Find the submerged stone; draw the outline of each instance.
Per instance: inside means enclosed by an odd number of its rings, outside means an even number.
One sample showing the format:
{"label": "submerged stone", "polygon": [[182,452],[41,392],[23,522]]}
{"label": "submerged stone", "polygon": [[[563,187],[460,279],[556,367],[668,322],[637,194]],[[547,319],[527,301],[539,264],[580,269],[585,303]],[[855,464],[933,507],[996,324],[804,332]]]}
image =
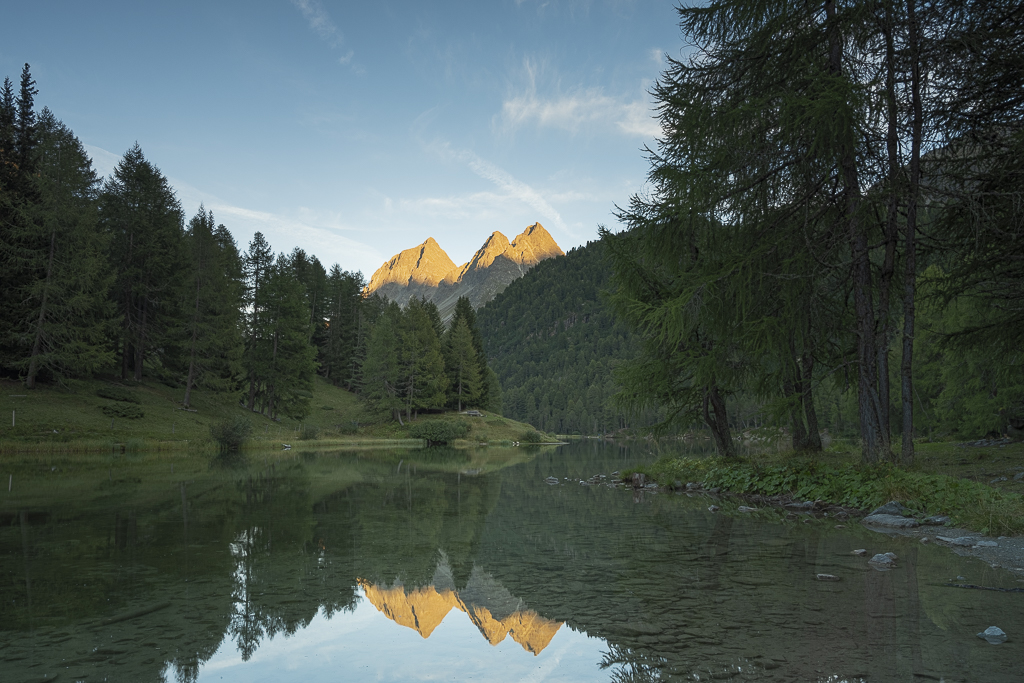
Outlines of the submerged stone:
{"label": "submerged stone", "polygon": [[876,554],[869,561],[869,563],[881,566],[893,566],[898,558],[895,554],[891,552]]}
{"label": "submerged stone", "polygon": [[978,637],[981,638],[994,645],[1006,642],[1007,638],[1007,634],[1001,629],[995,626],[991,626],[984,631],[977,634]]}

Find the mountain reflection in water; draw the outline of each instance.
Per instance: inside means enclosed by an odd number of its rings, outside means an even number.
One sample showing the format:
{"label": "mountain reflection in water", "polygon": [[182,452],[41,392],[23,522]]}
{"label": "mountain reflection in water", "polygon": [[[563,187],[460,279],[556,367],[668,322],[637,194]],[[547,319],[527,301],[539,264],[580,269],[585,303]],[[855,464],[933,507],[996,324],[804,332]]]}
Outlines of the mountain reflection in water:
{"label": "mountain reflection in water", "polygon": [[479,568],[474,568],[464,589],[456,591],[450,566],[443,552],[432,585],[409,589],[400,584],[389,587],[381,587],[359,578],[358,583],[370,603],[395,623],[412,629],[427,639],[453,608],[465,613],[491,646],[499,645],[508,635],[525,650],[537,655],[547,647],[563,623],[544,618],[532,610],[525,609],[522,600],[515,598],[491,576]]}
{"label": "mountain reflection in water", "polygon": [[[492,449],[469,451],[256,454],[229,466],[176,456],[173,474],[165,455],[117,457],[90,465],[70,459],[14,475],[12,492],[0,496],[0,681],[133,681],[510,680],[650,682],[672,680],[805,681],[1020,681],[1018,640],[1024,637],[1021,594],[947,588],[949,580],[960,575],[976,586],[1020,587],[1013,574],[914,540],[889,537],[821,517],[790,520],[773,510],[737,513],[737,500],[720,499],[721,512],[710,513],[705,497],[618,490],[587,482],[659,456],[647,444],[617,445],[582,442],[554,450]],[[852,548],[895,552],[900,558],[892,572],[874,572]],[[995,624],[1011,638],[995,647],[974,635]],[[840,576],[840,582],[816,582],[817,572]]]}

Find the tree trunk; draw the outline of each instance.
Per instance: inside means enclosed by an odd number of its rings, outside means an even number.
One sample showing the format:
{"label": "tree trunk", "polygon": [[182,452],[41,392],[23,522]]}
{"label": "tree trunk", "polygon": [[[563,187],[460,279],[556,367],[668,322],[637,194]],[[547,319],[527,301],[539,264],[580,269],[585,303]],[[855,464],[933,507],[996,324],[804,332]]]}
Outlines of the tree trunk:
{"label": "tree trunk", "polygon": [[803,397],[803,384],[796,352],[795,341],[790,333],[789,344],[789,358],[787,363],[789,367],[790,377],[784,384],[784,393],[789,403],[789,409],[792,434],[792,448],[797,451],[802,451],[808,449],[808,438],[803,419],[802,401]]}
{"label": "tree trunk", "polygon": [[[891,453],[888,434],[881,430],[879,397],[877,391],[874,306],[871,290],[872,281],[868,237],[860,217],[860,196],[859,179],[854,146],[850,140],[842,139],[853,132],[842,131],[840,135],[839,163],[843,181],[843,194],[851,244],[854,299],[856,322],[858,371],[858,408],[862,447],[862,459],[866,464],[891,459]],[[835,0],[826,0],[825,4],[830,46],[830,70],[836,77],[842,74],[842,40],[836,22]]]}
{"label": "tree trunk", "polygon": [[915,330],[916,263],[916,241],[917,207],[920,182],[920,163],[923,117],[921,94],[921,75],[919,35],[916,12],[916,0],[907,0],[907,5],[912,82],[912,104],[913,114],[910,171],[910,181],[905,240],[904,309],[903,345],[901,371],[902,427],[902,445],[901,460],[904,466],[912,465],[914,458],[913,427],[913,349]]}
{"label": "tree trunk", "polygon": [[128,376],[129,360],[129,355],[131,352],[130,333],[131,329],[131,314],[132,304],[130,292],[126,292],[126,301],[123,332],[121,366],[121,381],[126,380]]}
{"label": "tree trunk", "polygon": [[248,395],[247,408],[251,411],[255,410],[256,378],[255,371],[250,371],[250,382]]}
{"label": "tree trunk", "polygon": [[33,343],[26,383],[27,389],[34,389],[38,370],[38,357],[42,349],[43,330],[45,322],[49,288],[52,275],[55,247],[56,229],[51,231],[50,247],[46,275],[37,324],[35,337]]}
{"label": "tree trunk", "polygon": [[188,377],[187,377],[185,394],[183,404],[186,408],[190,407],[190,402],[191,392],[196,372],[196,350],[198,331],[198,325],[200,314],[200,280],[197,276],[196,283],[196,289],[195,308],[191,340],[190,359]]}
{"label": "tree trunk", "polygon": [[[736,456],[735,450],[729,429],[725,401],[718,391],[717,386],[712,384],[705,391],[703,405],[704,421],[711,431],[720,455],[726,458],[732,458]],[[709,412],[709,403],[711,408]]]}
{"label": "tree trunk", "polygon": [[813,355],[805,352],[801,359],[803,368],[802,379],[803,390],[802,395],[803,409],[807,424],[807,451],[822,452],[822,445],[818,421],[813,401],[812,386],[813,368],[814,364]]}
{"label": "tree trunk", "polygon": [[138,338],[138,342],[135,348],[134,378],[136,382],[141,382],[142,378],[145,340],[147,332],[148,302],[143,298],[142,307],[141,323]]}
{"label": "tree trunk", "polygon": [[884,231],[885,250],[879,281],[878,329],[876,343],[879,403],[881,407],[879,414],[879,427],[884,434],[891,435],[890,417],[889,338],[890,303],[892,283],[895,270],[895,253],[898,234],[898,188],[899,172],[896,85],[896,75],[893,8],[891,2],[885,5],[885,17],[882,28],[885,40],[886,60],[886,83],[887,127],[886,144],[888,167],[888,191],[887,216]]}

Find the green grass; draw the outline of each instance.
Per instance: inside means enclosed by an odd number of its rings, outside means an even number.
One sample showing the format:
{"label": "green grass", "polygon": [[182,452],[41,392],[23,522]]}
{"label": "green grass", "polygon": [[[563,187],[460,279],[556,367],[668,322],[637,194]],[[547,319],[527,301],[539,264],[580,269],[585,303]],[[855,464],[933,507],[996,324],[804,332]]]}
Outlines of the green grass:
{"label": "green grass", "polygon": [[[18,382],[0,380],[0,456],[29,452],[54,454],[150,451],[217,451],[210,434],[210,426],[242,416],[252,422],[253,429],[245,450],[278,447],[286,442],[294,447],[369,444],[414,446],[422,442],[409,438],[409,426],[366,411],[360,398],[317,377],[309,415],[299,421],[286,418],[276,421],[249,411],[238,404],[238,395],[193,391],[191,410],[182,410],[183,389],[172,388],[154,380],[121,383],[112,376],[103,376],[75,382],[68,390],[44,385],[30,391]],[[468,435],[457,446],[517,441],[533,427],[486,412],[482,418],[449,413],[421,414],[413,423],[443,419],[465,421],[469,426]],[[143,416],[139,418],[110,417],[111,406],[139,408]],[[118,402],[110,396],[130,395],[132,403]],[[543,434],[545,442],[555,439]]]}
{"label": "green grass", "polygon": [[[834,504],[868,510],[895,499],[919,513],[950,515],[952,524],[994,535],[1024,534],[1024,481],[1013,481],[1012,476],[1023,463],[1024,444],[1015,444],[1002,448],[966,448],[951,444],[920,444],[914,467],[905,470],[889,465],[861,466],[857,449],[841,446],[814,458],[795,454],[769,454],[751,455],[734,461],[712,458],[668,457],[640,470],[664,485],[677,481],[702,483],[705,488],[717,487],[734,493],[771,496],[788,495],[804,500],[820,500]],[[993,485],[988,482],[996,476],[1006,476],[1007,480]]]}

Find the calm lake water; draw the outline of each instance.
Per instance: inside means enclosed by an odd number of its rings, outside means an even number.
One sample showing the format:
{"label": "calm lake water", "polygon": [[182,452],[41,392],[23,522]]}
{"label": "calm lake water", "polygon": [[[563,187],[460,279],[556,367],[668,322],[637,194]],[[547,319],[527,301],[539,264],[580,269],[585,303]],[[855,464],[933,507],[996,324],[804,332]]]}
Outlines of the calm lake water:
{"label": "calm lake water", "polygon": [[[736,513],[737,501],[717,501],[723,510],[711,514],[706,497],[635,492],[582,481],[658,457],[648,448],[585,442],[548,450],[336,452],[258,454],[240,462],[189,465],[170,457],[126,456],[84,467],[70,460],[18,469],[9,492],[0,492],[0,681],[636,681],[732,679],[739,681],[1021,681],[1024,677],[1024,594],[947,587],[949,581],[1013,589],[1023,586],[1009,573],[936,547],[868,532],[854,523],[838,530],[834,519],[787,520],[778,510]],[[897,569],[876,572],[850,550],[897,553]],[[1010,634],[1009,642],[992,646],[974,635],[994,624]],[[816,573],[835,574],[840,582],[818,582]]]}

